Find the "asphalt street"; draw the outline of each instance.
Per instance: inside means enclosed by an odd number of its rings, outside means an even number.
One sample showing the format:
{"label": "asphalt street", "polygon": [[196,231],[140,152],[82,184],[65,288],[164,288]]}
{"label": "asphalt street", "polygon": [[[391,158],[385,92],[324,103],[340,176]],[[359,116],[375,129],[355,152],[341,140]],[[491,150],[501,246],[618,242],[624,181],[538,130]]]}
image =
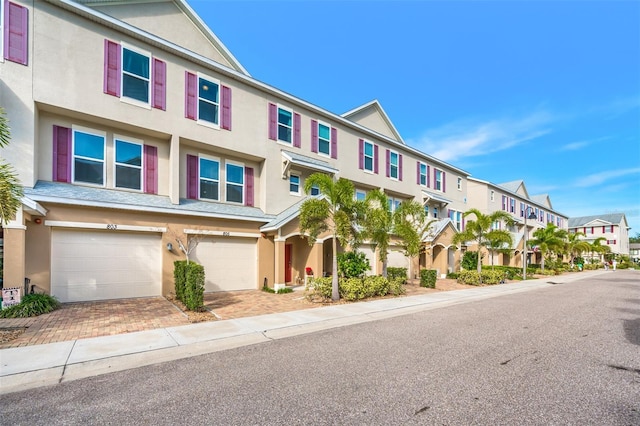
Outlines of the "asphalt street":
{"label": "asphalt street", "polygon": [[613,271],[588,279],[380,320],[342,327],[74,381],[1,396],[0,415],[4,424],[105,424],[332,425],[640,425],[640,273],[633,271]]}

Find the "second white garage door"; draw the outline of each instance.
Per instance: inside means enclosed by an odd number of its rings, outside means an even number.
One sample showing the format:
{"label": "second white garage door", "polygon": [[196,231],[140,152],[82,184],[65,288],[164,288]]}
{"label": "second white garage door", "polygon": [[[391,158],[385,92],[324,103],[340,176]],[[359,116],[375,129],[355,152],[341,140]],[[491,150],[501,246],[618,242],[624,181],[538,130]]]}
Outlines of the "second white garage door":
{"label": "second white garage door", "polygon": [[51,256],[51,292],[62,302],[71,302],[157,296],[161,296],[161,275],[162,271],[161,254],[161,238],[160,234],[79,230],[64,230],[54,229],[52,233]]}
{"label": "second white garage door", "polygon": [[191,257],[195,261],[203,265],[205,272],[205,292],[257,289],[257,246],[255,238],[213,237],[209,237],[200,241]]}

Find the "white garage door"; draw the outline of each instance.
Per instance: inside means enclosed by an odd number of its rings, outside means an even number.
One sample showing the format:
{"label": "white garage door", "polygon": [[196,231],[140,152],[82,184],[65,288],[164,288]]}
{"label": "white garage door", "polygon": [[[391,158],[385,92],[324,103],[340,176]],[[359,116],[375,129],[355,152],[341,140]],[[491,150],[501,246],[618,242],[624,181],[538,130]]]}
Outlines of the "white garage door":
{"label": "white garage door", "polygon": [[398,267],[405,268],[409,269],[409,258],[405,256],[402,249],[394,247],[390,247],[387,259],[387,267]]}
{"label": "white garage door", "polygon": [[195,261],[203,265],[205,272],[205,292],[257,289],[257,272],[256,238],[210,237],[200,241],[191,257]]}
{"label": "white garage door", "polygon": [[362,244],[357,250],[364,253],[366,257],[369,262],[370,268],[364,275],[376,275],[377,273],[376,271],[375,252],[372,246],[367,244]]}
{"label": "white garage door", "polygon": [[62,302],[69,302],[157,296],[161,295],[161,275],[162,271],[161,248],[161,236],[157,234],[72,230],[54,230],[52,234],[51,269],[51,284],[52,294]]}

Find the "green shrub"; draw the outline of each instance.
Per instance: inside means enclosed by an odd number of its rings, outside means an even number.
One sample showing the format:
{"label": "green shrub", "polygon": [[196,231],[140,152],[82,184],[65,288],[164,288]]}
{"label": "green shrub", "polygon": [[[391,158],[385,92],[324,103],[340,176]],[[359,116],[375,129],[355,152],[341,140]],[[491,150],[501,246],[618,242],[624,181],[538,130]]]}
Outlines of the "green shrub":
{"label": "green shrub", "polygon": [[[339,289],[340,297],[348,301],[355,301],[388,294],[399,295],[404,293],[403,281],[398,278],[391,281],[381,276],[368,276],[363,278],[359,278],[355,277],[339,280]],[[326,278],[315,278],[310,281],[307,290],[306,297],[311,300],[318,298],[325,300],[330,300],[332,293],[332,280],[330,276]]]}
{"label": "green shrub", "polygon": [[389,279],[381,276],[369,276],[364,278],[365,293],[365,297],[369,297],[382,296],[389,294],[390,287],[390,283]]}
{"label": "green shrub", "polygon": [[450,279],[457,279],[458,275],[458,273],[454,272],[450,272],[447,274],[447,278]]}
{"label": "green shrub", "polygon": [[501,270],[483,270],[481,273],[482,283],[488,285],[498,284],[505,279],[505,273]]}
{"label": "green shrub", "polygon": [[493,267],[485,266],[482,267],[483,271],[486,270],[492,270],[501,271],[506,279],[516,279],[521,278],[522,272],[522,268],[518,267],[514,267],[501,265],[497,265]]}
{"label": "green shrub", "polygon": [[466,270],[477,270],[478,252],[476,251],[470,251],[466,250],[463,256],[461,263],[461,267]]}
{"label": "green shrub", "polygon": [[480,280],[480,276],[476,270],[463,270],[459,272],[457,280],[458,283],[469,285],[479,285],[481,284]]}
{"label": "green shrub", "polygon": [[185,290],[184,294],[185,298],[184,303],[187,309],[193,311],[202,311],[204,307],[204,300],[203,296],[204,294],[205,280],[204,267],[196,262],[190,261],[187,267],[187,276]]}
{"label": "green shrub", "polygon": [[262,287],[262,291],[274,294],[280,294],[289,293],[293,292],[293,289],[287,287],[281,288],[277,291],[272,288],[269,287],[265,285]]}
{"label": "green shrub", "polygon": [[405,280],[400,278],[395,278],[391,280],[389,280],[389,289],[388,294],[395,295],[393,296],[398,296],[404,294],[405,294],[406,290],[404,284],[405,284]]}
{"label": "green shrub", "polygon": [[0,318],[23,318],[37,316],[46,313],[48,313],[58,308],[60,305],[59,301],[53,296],[45,294],[28,294],[24,296],[19,304],[10,306],[0,310]]}
{"label": "green shrub", "polygon": [[344,299],[350,301],[354,301],[366,298],[367,294],[363,279],[359,278],[347,278],[340,281],[339,285],[340,289],[340,296]]}
{"label": "green shrub", "polygon": [[348,252],[339,253],[337,257],[338,263],[338,273],[340,277],[348,278],[357,277],[362,277],[366,271],[370,270],[369,262],[364,253],[353,251]]}
{"label": "green shrub", "polygon": [[185,293],[187,274],[187,260],[178,260],[174,262],[174,286],[176,298],[180,301],[184,303]]}
{"label": "green shrub", "polygon": [[407,268],[397,267],[388,267],[387,270],[387,277],[390,281],[396,278],[401,278],[405,283],[408,276],[408,272]]}
{"label": "green shrub", "polygon": [[437,277],[437,270],[432,270],[422,269],[420,272],[420,286],[428,288],[435,288]]}
{"label": "green shrub", "polygon": [[324,299],[331,299],[332,293],[332,277],[318,277],[316,278],[311,278],[309,281],[308,286],[306,290],[306,297],[309,299],[313,299],[317,297]]}

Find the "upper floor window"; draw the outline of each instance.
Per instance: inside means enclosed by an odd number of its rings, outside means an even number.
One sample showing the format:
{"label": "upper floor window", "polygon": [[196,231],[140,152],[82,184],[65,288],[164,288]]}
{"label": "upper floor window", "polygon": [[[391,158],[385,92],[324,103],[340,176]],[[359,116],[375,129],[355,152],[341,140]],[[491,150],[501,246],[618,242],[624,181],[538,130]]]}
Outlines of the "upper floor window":
{"label": "upper floor window", "polygon": [[363,141],[363,169],[367,171],[374,172],[374,146],[371,142]]}
{"label": "upper floor window", "polygon": [[244,166],[226,162],[226,202],[243,203],[244,201]]}
{"label": "upper floor window", "polygon": [[491,225],[491,229],[494,230],[498,230],[502,227],[501,226],[499,221],[494,221]]}
{"label": "upper floor window", "polygon": [[124,140],[117,138],[115,140],[115,188],[124,188],[138,190],[142,190],[142,179],[143,175],[142,168],[142,164],[143,144]]}
{"label": "upper floor window", "polygon": [[278,121],[278,140],[287,143],[292,144],[293,124],[293,112],[289,110],[278,107],[278,115],[277,113]]}
{"label": "upper floor window", "polygon": [[461,191],[462,189],[462,179],[463,178],[459,177],[457,179],[457,189]]}
{"label": "upper floor window", "polygon": [[362,190],[356,189],[355,194],[355,200],[358,201],[364,201],[366,197],[366,192]]}
{"label": "upper floor window", "polygon": [[426,164],[422,163],[418,163],[418,184],[423,186],[427,186],[428,184],[428,168]]}
{"label": "upper floor window", "polygon": [[514,198],[510,198],[510,213],[515,213],[516,200]]}
{"label": "upper floor window", "polygon": [[462,212],[457,211],[453,210],[449,210],[449,217],[455,227],[457,231],[462,231],[462,219],[463,215]]}
{"label": "upper floor window", "polygon": [[315,196],[319,195],[320,194],[320,190],[318,186],[316,185],[311,186],[310,195]]}
{"label": "upper floor window", "polygon": [[388,202],[390,211],[394,212],[398,207],[401,203],[403,201],[399,199],[394,197],[388,197]]}
{"label": "upper floor window", "polygon": [[393,179],[399,179],[399,154],[395,152],[391,151],[390,150],[389,161],[389,176]]}
{"label": "upper floor window", "polygon": [[73,181],[105,186],[105,134],[100,132],[82,129],[73,128]]}
{"label": "upper floor window", "polygon": [[490,192],[490,201],[493,201],[491,202],[495,201],[495,193],[492,189]]}
{"label": "upper floor window", "polygon": [[122,46],[122,96],[147,104],[150,102],[150,85],[151,65],[150,54]]}
{"label": "upper floor window", "polygon": [[520,202],[520,217],[524,217],[524,213],[525,207],[524,203]]}
{"label": "upper floor window", "polygon": [[219,124],[219,84],[211,80],[198,76],[198,120],[203,121],[217,125]]}
{"label": "upper floor window", "polygon": [[220,162],[216,159],[201,157],[199,159],[199,198],[219,201],[220,166]]}
{"label": "upper floor window", "polygon": [[300,175],[290,174],[289,179],[289,186],[290,194],[296,195],[300,195]]}
{"label": "upper floor window", "polygon": [[444,191],[444,185],[443,178],[444,174],[445,173],[440,170],[436,169],[434,171],[434,189],[442,191]]}
{"label": "upper floor window", "polygon": [[318,123],[318,152],[330,156],[331,154],[331,144],[330,131],[330,127],[322,123]]}
{"label": "upper floor window", "polygon": [[435,207],[433,209],[433,218],[436,219],[438,218],[438,209],[439,208]]}

